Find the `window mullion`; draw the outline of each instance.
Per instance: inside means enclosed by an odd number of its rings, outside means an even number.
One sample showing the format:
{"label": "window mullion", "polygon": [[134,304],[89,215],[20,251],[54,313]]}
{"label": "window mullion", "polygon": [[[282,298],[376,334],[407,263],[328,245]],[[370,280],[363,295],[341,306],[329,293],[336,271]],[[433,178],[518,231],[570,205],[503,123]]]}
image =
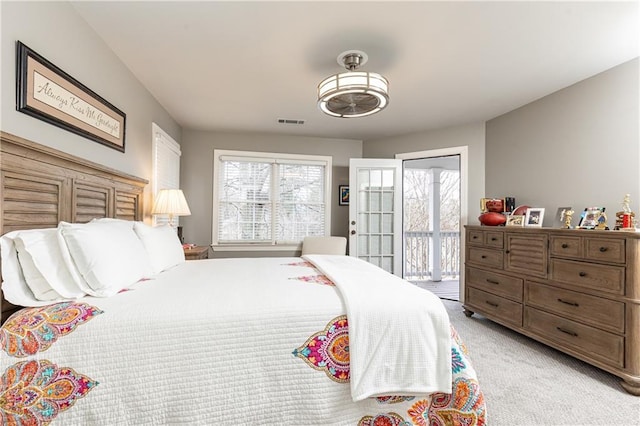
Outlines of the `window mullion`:
{"label": "window mullion", "polygon": [[280,200],[279,187],[279,182],[280,176],[279,171],[279,167],[277,163],[272,163],[271,197],[272,195],[271,215],[272,244],[275,245],[278,243],[277,232],[278,212],[278,208]]}

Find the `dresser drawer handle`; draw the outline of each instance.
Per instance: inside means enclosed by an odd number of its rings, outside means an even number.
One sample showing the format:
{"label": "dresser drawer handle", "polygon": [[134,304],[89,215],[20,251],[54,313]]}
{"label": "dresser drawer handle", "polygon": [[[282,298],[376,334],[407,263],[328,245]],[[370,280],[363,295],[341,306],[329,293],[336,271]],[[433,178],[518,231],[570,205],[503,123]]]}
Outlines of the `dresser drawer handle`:
{"label": "dresser drawer handle", "polygon": [[472,236],[472,239],[477,239],[478,237],[479,236],[476,235]]}
{"label": "dresser drawer handle", "polygon": [[481,257],[482,259],[486,259],[488,257],[486,255],[482,255]]}
{"label": "dresser drawer handle", "polygon": [[486,279],[487,282],[493,284],[498,285],[501,284],[497,281],[489,279]]}
{"label": "dresser drawer handle", "polygon": [[579,304],[575,302],[567,301],[560,298],[558,298],[557,301],[558,301],[565,304],[577,307],[579,307]]}
{"label": "dresser drawer handle", "polygon": [[499,305],[495,303],[489,301],[485,301],[485,303],[493,307],[496,307],[496,309]]}
{"label": "dresser drawer handle", "polygon": [[564,329],[565,328],[560,327],[556,327],[558,331],[559,331],[572,336],[574,337],[578,337],[578,334],[572,331]]}
{"label": "dresser drawer handle", "polygon": [[582,277],[586,277],[587,273],[582,271],[580,273],[579,271],[579,276]]}
{"label": "dresser drawer handle", "polygon": [[497,238],[496,237],[492,237],[491,240],[492,241],[497,241]]}
{"label": "dresser drawer handle", "polygon": [[569,247],[570,246],[566,243],[564,243],[560,246],[564,249],[565,249]]}
{"label": "dresser drawer handle", "polygon": [[599,250],[601,252],[605,252],[609,249],[606,247],[600,247]]}

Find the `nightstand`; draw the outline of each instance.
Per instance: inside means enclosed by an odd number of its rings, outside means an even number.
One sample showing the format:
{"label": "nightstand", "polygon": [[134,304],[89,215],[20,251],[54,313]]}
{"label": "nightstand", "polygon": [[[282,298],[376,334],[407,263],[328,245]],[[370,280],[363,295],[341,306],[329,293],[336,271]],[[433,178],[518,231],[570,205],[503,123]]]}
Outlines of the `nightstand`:
{"label": "nightstand", "polygon": [[189,260],[208,259],[208,255],[209,247],[207,246],[197,246],[190,248],[184,248],[185,260]]}

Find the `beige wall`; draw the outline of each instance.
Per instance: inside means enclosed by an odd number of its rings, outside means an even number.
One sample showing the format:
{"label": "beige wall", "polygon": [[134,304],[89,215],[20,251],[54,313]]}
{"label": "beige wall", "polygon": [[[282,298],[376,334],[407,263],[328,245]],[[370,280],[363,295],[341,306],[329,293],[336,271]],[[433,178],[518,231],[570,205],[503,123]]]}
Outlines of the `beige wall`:
{"label": "beige wall", "polygon": [[[145,179],[150,179],[152,165],[151,160],[152,122],[156,122],[179,142],[181,137],[181,128],[76,12],[67,2],[1,2],[1,57],[2,63],[0,103],[1,107],[0,126],[2,130]],[[16,43],[19,40],[115,106],[126,113],[125,154],[27,115],[16,110]],[[150,197],[148,189],[145,201],[145,211],[150,211]]]}
{"label": "beige wall", "polygon": [[[337,187],[341,184],[348,184],[348,170],[349,158],[360,158],[362,154],[362,142],[358,140],[332,139],[284,135],[249,133],[230,133],[184,130],[182,135],[181,184],[193,215],[180,218],[185,241],[203,245],[211,244],[213,196],[213,149],[223,149],[283,153],[325,155],[332,156],[333,173],[332,177],[331,234],[347,236],[348,214],[348,206],[338,206]],[[215,256],[282,255],[289,256],[295,253],[283,252],[259,253],[235,252],[214,253]]]}
{"label": "beige wall", "polygon": [[364,141],[363,158],[392,158],[397,154],[462,146],[468,146],[468,195],[467,224],[478,224],[477,218],[479,214],[479,199],[484,197],[485,188],[485,128],[484,123],[474,123],[465,125],[434,130],[397,137]]}
{"label": "beige wall", "polygon": [[640,159],[638,58],[559,91],[487,122],[486,151],[486,193],[492,196],[516,196],[516,203],[545,208],[544,226],[552,226],[557,207],[572,206],[576,212],[574,224],[585,206],[605,206],[609,215],[609,222],[614,223],[614,213],[620,210],[624,194],[630,193],[634,212],[640,212]]}

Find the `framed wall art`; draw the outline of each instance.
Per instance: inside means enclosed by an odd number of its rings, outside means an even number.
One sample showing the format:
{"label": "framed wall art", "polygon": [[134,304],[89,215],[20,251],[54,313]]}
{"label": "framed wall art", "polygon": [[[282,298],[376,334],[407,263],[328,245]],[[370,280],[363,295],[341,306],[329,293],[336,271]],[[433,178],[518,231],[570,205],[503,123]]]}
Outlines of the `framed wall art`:
{"label": "framed wall art", "polygon": [[528,208],[525,215],[525,226],[530,227],[542,227],[545,208]]}
{"label": "framed wall art", "polygon": [[349,186],[347,185],[339,185],[339,205],[340,205],[344,206],[349,205]]}
{"label": "framed wall art", "polygon": [[62,70],[18,40],[17,45],[17,110],[61,128],[122,152],[125,152],[125,133],[126,115],[117,108]]}

